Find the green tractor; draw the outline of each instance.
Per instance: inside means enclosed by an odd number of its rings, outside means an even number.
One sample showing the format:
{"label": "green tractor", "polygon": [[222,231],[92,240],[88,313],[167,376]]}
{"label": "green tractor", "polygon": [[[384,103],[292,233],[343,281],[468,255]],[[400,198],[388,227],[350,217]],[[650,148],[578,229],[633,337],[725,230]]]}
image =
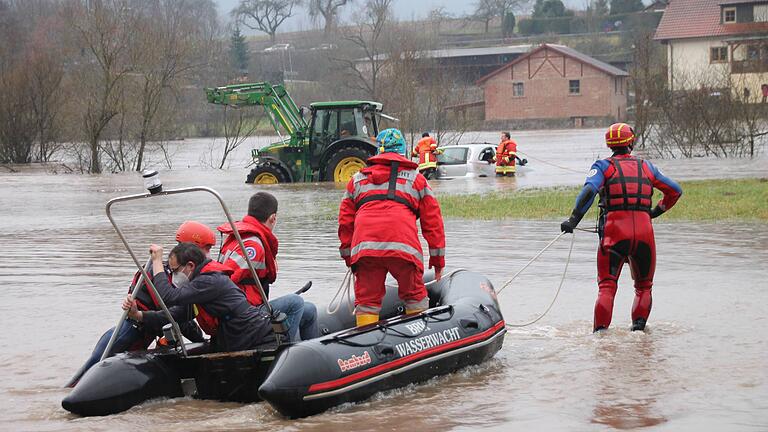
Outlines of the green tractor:
{"label": "green tractor", "polygon": [[260,82],[205,89],[208,102],[236,107],[251,106],[262,106],[281,140],[264,148],[252,150],[254,166],[247,177],[246,183],[268,184],[277,183],[325,181],[345,182],[366,165],[366,160],[377,153],[375,138],[382,118],[397,120],[382,114],[382,103],[363,101],[318,102],[310,104],[311,118],[308,124],[304,117],[304,108],[299,109],[283,86]]}

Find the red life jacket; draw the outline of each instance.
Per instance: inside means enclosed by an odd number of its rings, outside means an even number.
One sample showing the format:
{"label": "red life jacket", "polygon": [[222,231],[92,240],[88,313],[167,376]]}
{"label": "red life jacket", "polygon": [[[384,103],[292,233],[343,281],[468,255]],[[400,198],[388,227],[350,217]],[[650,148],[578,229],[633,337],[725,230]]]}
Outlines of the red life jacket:
{"label": "red life jacket", "polygon": [[[141,288],[136,297],[137,308],[142,311],[151,311],[160,310],[161,308],[155,295],[147,285],[146,281],[142,281]],[[134,290],[142,272],[138,271],[135,274],[130,287],[127,293],[131,294]],[[170,283],[172,279],[172,273],[167,263],[164,263],[164,269]]]}
{"label": "red life jacket", "polygon": [[500,166],[514,166],[516,160],[515,158],[517,149],[517,145],[515,141],[510,139],[502,141],[497,147],[496,152],[496,164]]}
{"label": "red life jacket", "polygon": [[[217,331],[219,323],[218,319],[207,311],[200,305],[194,305],[196,313],[196,317],[198,324],[202,330],[210,336],[214,336]],[[215,261],[210,260],[204,264],[200,270],[193,273],[193,277],[202,274],[216,272],[227,274],[227,275],[231,274],[231,270],[222,264]]]}
{"label": "red life jacket", "polygon": [[[278,252],[279,243],[276,237],[269,228],[252,216],[246,215],[242,220],[234,223],[247,249],[252,247],[262,249],[264,258],[263,263],[253,262],[263,289],[268,296],[269,286],[276,280],[277,270],[276,256]],[[243,265],[238,265],[234,267],[228,267],[232,272],[230,276],[233,282],[245,292],[248,302],[254,306],[264,303],[248,268]],[[221,232],[228,235],[222,245],[220,252],[221,256],[220,261],[231,266],[231,257],[237,258],[240,247],[229,223],[225,223],[217,228]],[[249,257],[252,261],[258,253]]]}
{"label": "red life jacket", "polygon": [[643,163],[642,159],[631,157],[612,157],[608,160],[612,163],[604,173],[606,180],[604,185],[600,192],[600,207],[606,212],[621,210],[626,211],[636,211],[651,212],[653,186],[650,179],[643,169]]}

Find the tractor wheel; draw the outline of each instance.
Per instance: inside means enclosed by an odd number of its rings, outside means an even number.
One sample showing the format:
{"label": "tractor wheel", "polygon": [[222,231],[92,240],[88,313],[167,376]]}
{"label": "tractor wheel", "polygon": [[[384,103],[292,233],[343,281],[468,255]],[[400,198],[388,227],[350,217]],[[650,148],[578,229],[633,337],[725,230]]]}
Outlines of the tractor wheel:
{"label": "tractor wheel", "polygon": [[254,167],[248,175],[245,183],[258,184],[268,184],[287,183],[291,181],[281,168],[278,167],[271,164],[265,164]]}
{"label": "tractor wheel", "polygon": [[325,179],[329,181],[340,182],[346,183],[355,174],[361,169],[366,167],[366,160],[372,155],[364,150],[356,147],[344,147],[333,154],[325,166]]}

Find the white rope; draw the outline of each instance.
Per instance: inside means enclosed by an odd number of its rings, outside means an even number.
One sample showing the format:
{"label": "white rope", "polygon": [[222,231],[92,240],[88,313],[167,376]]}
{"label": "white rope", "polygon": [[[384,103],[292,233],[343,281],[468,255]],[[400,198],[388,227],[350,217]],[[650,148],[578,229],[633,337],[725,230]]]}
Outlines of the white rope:
{"label": "white rope", "polygon": [[512,278],[505,283],[496,293],[499,294],[515,280],[519,274],[520,274],[531,264],[535,261],[548,249],[564,235],[567,233],[562,232],[558,235],[551,241],[530,260],[516,273],[512,277]]}
{"label": "white rope", "polygon": [[545,160],[534,157],[521,151],[516,152],[526,157],[548,165],[568,171],[576,173],[583,173],[583,171],[581,171],[563,166],[552,163]]}
{"label": "white rope", "polygon": [[[352,313],[354,309],[351,293],[352,289],[354,276],[351,271],[351,269],[348,269],[341,283],[339,288],[327,306],[325,311],[330,315],[336,314],[340,308],[345,294],[346,294],[348,303],[349,312]],[[333,306],[334,302],[336,302],[335,308]]]}
{"label": "white rope", "polygon": [[[559,284],[555,294],[552,300],[544,312],[531,321],[524,323],[513,324],[507,323],[506,328],[516,328],[529,326],[539,321],[550,311],[557,299],[564,283],[570,261],[575,240],[575,234],[572,234],[572,238],[564,270]],[[519,271],[496,293],[498,294],[505,288],[526,268],[532,263],[545,251],[566,233],[562,232],[538,253]]]}

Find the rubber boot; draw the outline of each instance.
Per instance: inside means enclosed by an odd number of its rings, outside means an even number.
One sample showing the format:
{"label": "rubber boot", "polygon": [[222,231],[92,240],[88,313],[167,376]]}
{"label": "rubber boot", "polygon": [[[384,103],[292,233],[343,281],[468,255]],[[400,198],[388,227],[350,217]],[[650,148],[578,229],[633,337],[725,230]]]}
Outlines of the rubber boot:
{"label": "rubber boot", "polygon": [[357,327],[359,327],[375,323],[379,321],[379,314],[356,314],[356,323]]}
{"label": "rubber boot", "polygon": [[634,320],[633,319],[632,331],[644,331],[646,324],[646,319],[644,318],[638,318]]}

